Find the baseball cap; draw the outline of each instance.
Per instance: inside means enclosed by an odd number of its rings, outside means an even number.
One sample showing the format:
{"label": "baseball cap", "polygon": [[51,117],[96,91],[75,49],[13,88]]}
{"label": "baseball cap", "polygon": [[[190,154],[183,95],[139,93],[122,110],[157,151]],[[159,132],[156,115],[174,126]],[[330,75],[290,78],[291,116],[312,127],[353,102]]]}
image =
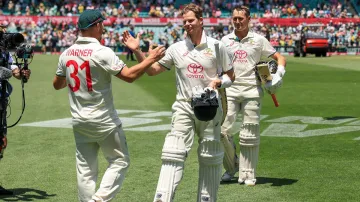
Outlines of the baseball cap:
{"label": "baseball cap", "polygon": [[91,9],[89,10],[85,10],[80,16],[77,24],[79,29],[86,29],[95,24],[96,23],[98,23],[104,21],[106,18],[102,15],[100,11],[95,9]]}

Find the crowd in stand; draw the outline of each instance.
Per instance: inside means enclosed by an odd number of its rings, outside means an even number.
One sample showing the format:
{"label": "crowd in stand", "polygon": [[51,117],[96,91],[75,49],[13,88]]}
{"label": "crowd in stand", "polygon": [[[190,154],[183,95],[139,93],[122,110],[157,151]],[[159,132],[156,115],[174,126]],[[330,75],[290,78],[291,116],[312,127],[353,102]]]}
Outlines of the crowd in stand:
{"label": "crowd in stand", "polygon": [[[330,20],[330,23],[326,25],[321,26],[317,25],[317,26],[302,24],[296,27],[291,27],[271,25],[265,25],[261,23],[251,24],[252,30],[255,32],[259,33],[268,39],[273,46],[294,46],[294,42],[300,39],[301,32],[315,34],[318,36],[322,36],[328,39],[328,42],[331,47],[360,47],[360,24],[350,23],[332,23]],[[219,39],[233,30],[232,25],[225,26],[221,25],[217,27],[211,27],[208,31],[212,37]]]}
{"label": "crowd in stand", "polygon": [[[101,9],[106,16],[121,17],[178,17],[181,6],[176,7],[175,0],[98,0],[45,0],[0,0],[1,14],[12,15],[16,16],[20,15],[57,16],[69,16],[78,15],[87,9]],[[293,3],[302,1],[286,0],[192,0],[192,2],[199,4],[204,10],[204,17],[224,17],[224,13],[229,14],[231,10],[234,6],[243,5],[248,6],[254,14],[252,17],[303,17],[308,18],[319,17],[358,17],[357,13],[351,13],[347,7],[343,5],[337,0],[324,1],[318,4],[316,8],[312,8],[309,4]],[[140,16],[140,12],[146,15]]]}
{"label": "crowd in stand", "polygon": [[[332,47],[341,47],[345,46],[360,47],[360,24],[349,23],[345,24],[340,23],[338,24],[330,23],[326,25],[314,27],[301,24],[297,27],[275,26],[265,25],[258,23],[252,25],[252,30],[268,38],[273,46],[294,46],[294,41],[299,40],[301,31],[316,33],[319,35],[325,36]],[[59,52],[63,51],[65,47],[72,45],[76,39],[77,34],[77,30],[74,24],[70,23],[54,24],[51,23],[25,24],[18,26],[11,22],[8,27],[8,32],[16,32],[20,30],[24,30],[23,32],[27,41],[31,42],[33,46],[41,47],[41,51],[46,52]],[[154,33],[153,28],[149,27],[139,27],[137,32],[141,34],[141,45],[145,52],[150,44],[154,43],[167,46],[178,41],[185,37],[182,27],[172,23],[169,23],[160,34]],[[121,42],[121,34],[116,25],[112,27],[108,27],[106,32],[103,36],[102,44],[108,46],[113,47],[115,51],[120,52],[124,51]],[[218,39],[234,30],[231,25],[220,25],[219,26],[205,27],[206,32],[211,36]],[[126,27],[121,30],[128,29]]]}
{"label": "crowd in stand", "polygon": [[[259,23],[251,25],[253,30],[266,36],[274,46],[293,46],[295,40],[298,40],[302,29],[307,32],[316,32],[327,37],[329,42],[333,47],[344,46],[359,46],[360,36],[360,24],[336,24],[330,23],[322,27],[303,29],[307,25],[300,25],[297,27],[286,27],[265,25]],[[49,21],[42,21],[27,23],[20,22],[15,23],[13,22],[8,23],[8,32],[19,32],[23,33],[27,41],[31,43],[33,46],[40,47],[42,52],[58,52],[73,44],[78,34],[75,23],[56,23]],[[284,0],[267,0],[223,1],[217,0],[213,1],[203,0],[193,1],[202,4],[205,11],[207,10],[207,5],[219,8],[235,6],[241,4],[249,5],[265,12],[263,17],[278,17],[285,13],[289,16],[314,17],[320,18],[322,17],[341,16],[346,17],[342,6],[335,0],[329,2],[332,4],[322,4],[310,11],[304,12],[305,6],[299,4],[295,7],[292,1]],[[84,1],[72,0],[65,1],[57,0],[53,1],[45,0],[43,1],[31,0],[14,1],[0,1],[3,5],[8,3],[8,7],[12,9],[11,14],[16,15],[24,9],[28,10],[29,6],[26,3],[29,2],[35,6],[30,6],[33,10],[27,11],[30,15],[71,15],[80,13],[86,9],[100,8],[102,4],[96,1]],[[104,4],[103,11],[109,16],[127,16],[129,12],[128,8],[133,8],[138,11],[149,7],[149,13],[152,13],[151,9],[155,8],[155,12],[159,10],[156,5],[165,6],[170,5],[168,10],[160,9],[162,16],[170,17],[174,14],[173,9],[174,1],[170,0],[165,1],[169,4],[163,4],[164,0],[148,1],[144,0],[140,1],[114,0]],[[162,31],[155,33],[151,28],[143,27],[138,27],[137,30],[141,35],[142,41],[142,46],[146,51],[150,43],[155,43],[167,46],[179,40],[183,39],[185,35],[181,27],[176,24],[170,23],[165,27],[161,27]],[[114,47],[114,51],[123,51],[123,47],[120,41],[121,32],[128,27],[122,21],[105,28],[107,31],[104,35],[102,43],[107,46]],[[232,31],[232,25],[220,25],[213,27],[205,27],[206,31],[213,37],[218,39]],[[276,3],[272,6],[268,5],[269,2]],[[301,8],[299,13],[297,8]]]}

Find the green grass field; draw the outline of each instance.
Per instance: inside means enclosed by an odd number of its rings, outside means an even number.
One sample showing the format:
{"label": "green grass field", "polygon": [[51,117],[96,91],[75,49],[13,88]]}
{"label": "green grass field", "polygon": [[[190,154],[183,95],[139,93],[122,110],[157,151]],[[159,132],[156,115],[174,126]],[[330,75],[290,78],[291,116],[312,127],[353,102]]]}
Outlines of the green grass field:
{"label": "green grass field", "polygon": [[[265,95],[262,112],[260,157],[257,172],[258,183],[254,188],[237,184],[236,178],[232,183],[220,184],[218,202],[251,201],[358,201],[360,197],[359,187],[360,161],[360,113],[359,109],[360,99],[357,95],[360,87],[360,57],[352,56],[335,56],[328,58],[317,58],[313,57],[301,58],[288,57],[288,64],[283,86],[277,94],[280,107],[275,109],[269,95]],[[46,201],[73,202],[77,201],[75,162],[75,149],[73,135],[69,123],[70,114],[67,90],[56,91],[51,87],[57,64],[58,56],[36,55],[30,66],[33,75],[25,87],[26,101],[26,109],[20,124],[8,130],[9,143],[4,156],[0,163],[0,184],[6,188],[14,191],[16,195],[0,198],[5,201]],[[155,77],[145,76],[131,85],[113,77],[113,91],[116,108],[120,110],[120,116],[123,121],[131,157],[131,166],[125,180],[121,191],[114,201],[133,202],[153,201],[161,164],[160,155],[165,136],[170,126],[170,116],[171,106],[175,98],[175,80],[174,71],[172,70]],[[196,201],[198,168],[196,151],[197,143],[195,143],[186,164],[184,177],[177,191],[175,201],[181,202]],[[16,121],[21,111],[21,83],[12,77],[11,82],[15,90],[11,97],[11,114],[8,120],[9,126]],[[100,166],[102,175],[107,165],[100,152]]]}

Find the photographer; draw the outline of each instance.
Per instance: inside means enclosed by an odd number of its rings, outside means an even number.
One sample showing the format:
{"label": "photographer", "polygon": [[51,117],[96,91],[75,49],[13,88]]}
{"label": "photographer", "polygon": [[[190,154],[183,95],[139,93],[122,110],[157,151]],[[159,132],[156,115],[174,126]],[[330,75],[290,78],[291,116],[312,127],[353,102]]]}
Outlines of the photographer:
{"label": "photographer", "polygon": [[[31,72],[31,70],[29,69],[22,69],[21,73],[20,70],[18,66],[14,64],[12,64],[14,61],[12,55],[8,52],[4,52],[2,49],[1,51],[2,57],[6,58],[9,57],[8,60],[9,67],[4,67],[12,70],[12,74],[15,78],[20,79],[21,79],[21,76],[23,76],[28,80],[30,76]],[[4,22],[0,23],[0,32],[6,33],[7,23],[2,23]],[[1,67],[1,63],[0,65]]]}
{"label": "photographer", "polygon": [[[3,48],[1,49],[0,58],[6,62],[0,63],[0,85],[1,93],[3,88],[6,88],[6,93],[4,98],[2,94],[2,92],[0,95],[0,100],[5,102],[6,104],[1,106],[0,107],[1,114],[4,115],[6,120],[6,111],[7,102],[8,98],[6,97],[10,96],[12,88],[10,84],[7,82],[3,82],[3,80],[6,80],[12,76],[13,76],[18,79],[24,78],[29,79],[31,73],[30,69],[22,69],[20,72],[20,68],[17,65],[13,64],[15,62],[12,56],[7,50],[3,50]],[[3,156],[4,150],[6,149],[7,145],[7,139],[6,135],[7,135],[6,127],[2,127],[0,133],[0,160]],[[12,191],[7,190],[1,186],[0,187],[0,195],[13,195]],[[5,33],[6,31],[7,24],[1,23],[0,24],[0,32]],[[5,122],[5,124],[1,124],[1,125],[6,125],[6,121],[2,120],[0,121]],[[6,86],[2,86],[2,84],[6,84]],[[9,73],[9,76],[5,75]]]}

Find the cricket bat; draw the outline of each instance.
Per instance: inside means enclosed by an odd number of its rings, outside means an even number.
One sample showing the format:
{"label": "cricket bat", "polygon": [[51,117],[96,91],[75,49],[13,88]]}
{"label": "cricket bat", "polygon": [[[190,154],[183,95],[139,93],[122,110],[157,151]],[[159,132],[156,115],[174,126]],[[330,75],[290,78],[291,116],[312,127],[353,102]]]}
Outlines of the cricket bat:
{"label": "cricket bat", "polygon": [[[268,65],[267,63],[263,63],[263,64],[256,65],[257,70],[262,83],[262,84],[266,84],[265,83],[272,80],[272,77],[268,67]],[[278,107],[279,105],[275,94],[271,94],[271,96],[275,106]]]}
{"label": "cricket bat", "polygon": [[[217,42],[216,41],[214,45],[215,47],[216,60],[218,76],[219,78],[224,72],[224,70],[221,63],[221,59],[219,47],[219,43]],[[227,114],[227,102],[226,91],[223,87],[223,89],[218,89],[218,91],[221,97],[222,108],[223,112],[223,117],[221,123],[222,125],[224,121]]]}

